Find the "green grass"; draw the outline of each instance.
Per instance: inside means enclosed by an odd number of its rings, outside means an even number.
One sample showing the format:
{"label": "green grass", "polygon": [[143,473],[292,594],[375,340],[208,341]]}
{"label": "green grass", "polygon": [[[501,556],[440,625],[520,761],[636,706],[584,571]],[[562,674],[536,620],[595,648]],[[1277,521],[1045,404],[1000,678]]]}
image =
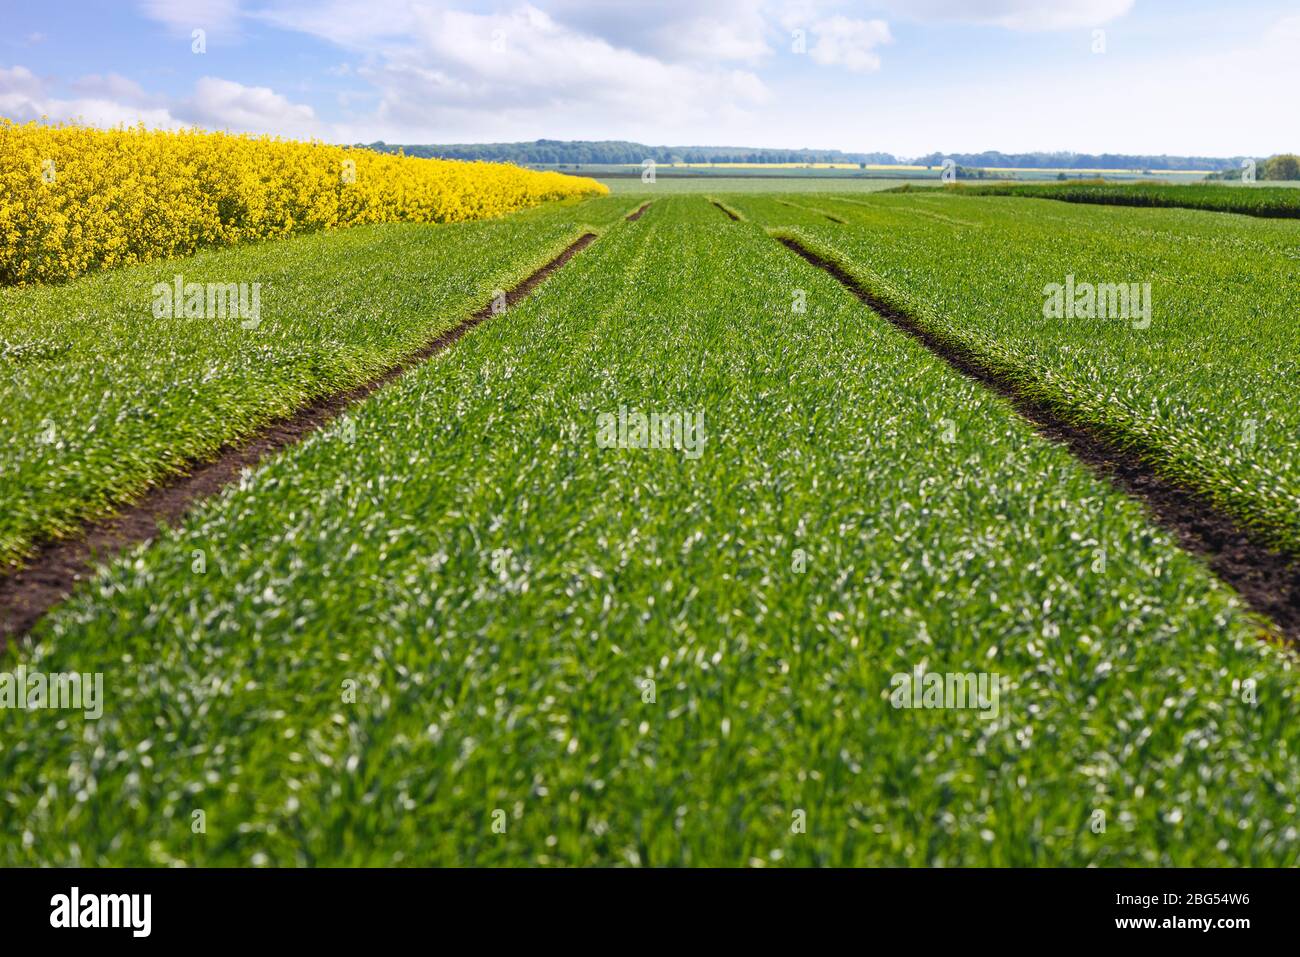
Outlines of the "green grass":
{"label": "green grass", "polygon": [[[1196,488],[1277,546],[1300,554],[1300,407],[1285,384],[1300,381],[1300,223],[1219,217],[1183,210],[1143,210],[995,200],[956,194],[921,194],[818,199],[817,206],[839,214],[849,225],[834,226],[811,210],[793,208],[769,197],[735,197],[730,201],[755,222],[797,231],[809,245],[840,261],[868,287],[912,313],[931,331],[971,349],[1067,417],[1105,431],[1181,484]],[[1045,287],[1071,276],[1078,282],[1151,283],[1152,314],[1149,329],[1121,319],[1044,318]]]}
{"label": "green grass", "polygon": [[[1039,438],[999,400],[952,371],[751,223],[731,223],[700,196],[658,201],[637,224],[618,224],[523,303],[368,400],[352,414],[356,438],[340,425],[277,457],[148,548],[119,560],[44,623],[21,661],[46,671],[104,672],[108,701],[101,721],[53,711],[4,712],[0,770],[0,860],[7,864],[1299,864],[1300,738],[1293,661],[1263,642],[1233,595],[1119,495]],[[1009,682],[997,713],[891,708],[891,677],[914,670],[1000,673]],[[670,450],[597,448],[597,416],[620,408],[704,413],[706,444],[698,460]]]}
{"label": "green grass", "polygon": [[[745,193],[849,193],[870,193],[891,190],[904,181],[897,178],[793,177],[725,176],[721,175],[691,176],[664,174],[661,167],[654,184],[642,183],[639,176],[592,176],[610,188],[612,194],[650,199],[680,194]],[[915,179],[907,182],[922,183],[926,180]]]}
{"label": "green grass", "polygon": [[[496,221],[438,226],[397,224],[289,239],[105,273],[60,286],[0,290],[0,567],[20,560],[37,541],[68,533],[87,519],[105,514],[166,475],[324,394],[359,384],[419,347],[543,264],[588,228],[617,220],[629,201],[610,198],[579,204],[554,204]],[[260,283],[260,325],[246,329],[239,318],[154,318],[152,285],[179,274],[188,282]]]}
{"label": "green grass", "polygon": [[901,189],[910,191],[914,189],[954,192],[975,196],[1009,196],[1048,199],[1077,203],[1147,207],[1178,207],[1277,218],[1300,218],[1300,194],[1293,187],[1260,185],[1247,187],[1218,184],[1110,183],[1079,181],[1047,184],[990,184],[958,183],[942,187],[904,185]]}

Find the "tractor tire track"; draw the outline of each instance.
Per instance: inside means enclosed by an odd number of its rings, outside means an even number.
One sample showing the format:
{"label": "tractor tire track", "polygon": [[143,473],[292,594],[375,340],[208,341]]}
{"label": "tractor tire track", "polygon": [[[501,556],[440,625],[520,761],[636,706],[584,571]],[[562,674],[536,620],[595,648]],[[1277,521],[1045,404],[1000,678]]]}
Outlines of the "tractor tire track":
{"label": "tractor tire track", "polygon": [[726,215],[733,221],[740,221],[741,217],[736,212],[715,200],[710,200],[712,204]]}
{"label": "tractor tire track", "polygon": [[[193,463],[185,472],[153,488],[112,517],[87,524],[80,535],[44,544],[23,567],[0,576],[0,653],[8,641],[26,634],[51,607],[68,596],[77,582],[89,576],[98,564],[130,547],[153,539],[162,523],[175,523],[201,501],[214,495],[249,468],[325,426],[355,404],[447,348],[494,313],[490,302],[398,363],[361,385],[320,397],[289,416],[269,422],[250,436],[222,448],[213,459]],[[505,294],[507,307],[520,301],[597,237],[588,232]]]}
{"label": "tractor tire track", "polygon": [[830,274],[873,311],[916,340],[951,367],[1002,396],[1047,439],[1063,445],[1094,472],[1143,503],[1158,523],[1175,536],[1183,548],[1202,557],[1217,576],[1234,588],[1252,610],[1270,620],[1292,648],[1300,646],[1300,559],[1271,549],[1234,518],[1201,495],[1161,475],[1136,452],[1120,447],[1096,430],[1066,420],[1047,403],[1024,394],[1012,379],[988,367],[970,350],[941,339],[906,312],[883,300],[840,266],[789,237],[776,237],[778,242],[814,266]]}

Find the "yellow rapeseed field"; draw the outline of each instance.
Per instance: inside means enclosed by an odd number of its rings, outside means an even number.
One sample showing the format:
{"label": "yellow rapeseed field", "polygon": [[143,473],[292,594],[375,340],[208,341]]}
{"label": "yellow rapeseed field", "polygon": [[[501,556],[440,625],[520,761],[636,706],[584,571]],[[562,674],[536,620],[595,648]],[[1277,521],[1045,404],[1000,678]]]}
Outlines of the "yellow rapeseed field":
{"label": "yellow rapeseed field", "polygon": [[190,130],[171,132],[131,128],[104,130],[76,125],[17,124],[0,117],[0,286],[63,280],[94,270],[190,253],[196,249],[329,228],[394,221],[447,222],[494,217],[549,200],[607,193],[609,189],[593,180],[493,163],[422,159],[325,144]]}

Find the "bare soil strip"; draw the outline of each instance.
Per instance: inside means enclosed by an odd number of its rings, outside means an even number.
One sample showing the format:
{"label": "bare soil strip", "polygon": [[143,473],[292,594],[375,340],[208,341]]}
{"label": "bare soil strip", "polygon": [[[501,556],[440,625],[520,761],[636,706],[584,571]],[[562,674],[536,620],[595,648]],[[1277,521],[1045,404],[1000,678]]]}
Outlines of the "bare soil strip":
{"label": "bare soil strip", "polygon": [[[8,639],[24,635],[53,605],[67,597],[77,581],[89,575],[98,564],[127,548],[154,538],[161,523],[175,524],[197,502],[211,496],[238,477],[242,471],[330,423],[346,409],[448,347],[494,313],[491,302],[398,363],[364,384],[319,398],[287,418],[272,421],[247,438],[223,448],[214,459],[194,463],[181,474],[152,489],[112,518],[88,524],[81,535],[43,545],[23,568],[0,576],[0,652]],[[505,294],[506,306],[516,304],[597,237],[589,232]]]}
{"label": "bare soil strip", "polygon": [[712,204],[727,215],[732,221],[739,221],[740,217],[733,211],[729,209],[719,202],[717,201],[712,201]]}
{"label": "bare soil strip", "polygon": [[633,222],[639,219],[645,212],[651,204],[651,202],[647,202],[639,208],[625,217],[626,221]]}
{"label": "bare soil strip", "polygon": [[1090,428],[1068,422],[1044,402],[1025,396],[1009,378],[988,368],[971,351],[949,344],[922,327],[914,318],[874,295],[840,266],[812,252],[793,239],[781,237],[777,240],[808,262],[833,276],[872,310],[915,339],[955,369],[1008,399],[1016,410],[1046,438],[1062,444],[1091,469],[1143,503],[1162,526],[1175,535],[1182,547],[1202,557],[1219,577],[1234,588],[1254,611],[1268,618],[1292,647],[1300,646],[1300,561],[1269,548],[1230,516],[1198,494],[1158,474],[1132,450],[1123,449]]}

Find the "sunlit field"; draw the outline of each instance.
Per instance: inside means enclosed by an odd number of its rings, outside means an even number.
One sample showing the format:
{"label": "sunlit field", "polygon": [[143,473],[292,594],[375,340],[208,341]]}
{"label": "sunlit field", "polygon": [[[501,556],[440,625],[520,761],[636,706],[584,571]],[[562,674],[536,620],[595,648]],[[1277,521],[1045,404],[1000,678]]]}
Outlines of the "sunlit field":
{"label": "sunlit field", "polygon": [[795,933],[864,911],[898,925],[1025,945],[1145,929],[1199,933],[1288,931],[1300,880],[1300,150],[1285,91],[1300,88],[1300,15],[1278,0],[1227,11],[1209,0],[1035,0],[593,3],[580,0],[140,0],[6,5],[0,35],[0,872],[11,951],[28,952],[26,935],[209,944],[375,947],[376,931],[425,932],[433,916],[538,937],[548,918],[582,943],[658,923],[663,909],[736,897]]}
{"label": "sunlit field", "polygon": [[[0,758],[5,805],[25,837],[3,846],[7,864],[786,864],[883,865],[1296,864],[1295,625],[1220,578],[1160,515],[845,288],[846,276],[1050,408],[1283,551],[1300,552],[1295,407],[1275,386],[1295,361],[1290,316],[1300,304],[1284,276],[1300,223],[1191,210],[1088,205],[954,191],[881,193],[810,180],[663,179],[609,180],[614,196],[552,204],[481,224],[361,226],[109,271],[61,285],[4,291],[10,364],[3,405],[17,454],[4,479],[5,557],[18,568],[93,521],[317,397],[363,382],[479,306],[490,307],[482,327],[194,506],[152,542],[104,563],[7,650],[13,667],[104,675],[112,702],[93,723],[56,711],[23,711]],[[172,274],[261,284],[258,324],[155,318],[147,292]],[[1149,291],[1126,316],[1048,316],[1051,284],[1098,277],[1120,256]],[[585,234],[597,237],[520,304],[492,313],[493,299]],[[787,248],[791,243],[842,270],[841,280]],[[222,838],[195,839],[192,809]]]}

